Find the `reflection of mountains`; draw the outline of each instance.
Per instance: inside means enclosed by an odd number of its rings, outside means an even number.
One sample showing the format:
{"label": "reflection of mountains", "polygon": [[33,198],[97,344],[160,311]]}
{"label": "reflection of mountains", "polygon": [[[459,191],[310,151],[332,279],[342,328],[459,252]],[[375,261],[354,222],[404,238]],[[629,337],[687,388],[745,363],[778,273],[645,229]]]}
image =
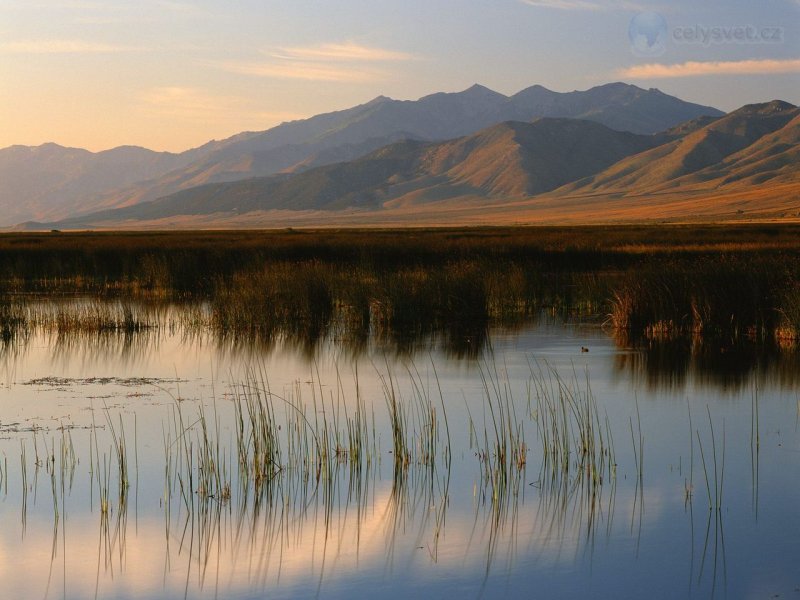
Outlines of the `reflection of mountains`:
{"label": "reflection of mountains", "polygon": [[692,383],[720,389],[727,392],[735,392],[755,383],[779,387],[796,387],[800,382],[800,354],[792,349],[786,349],[771,341],[742,340],[735,342],[717,339],[706,339],[697,336],[660,340],[631,340],[621,336],[616,339],[618,346],[632,348],[636,351],[617,354],[614,367],[619,376],[631,377],[635,383],[643,383],[650,389],[672,390]]}

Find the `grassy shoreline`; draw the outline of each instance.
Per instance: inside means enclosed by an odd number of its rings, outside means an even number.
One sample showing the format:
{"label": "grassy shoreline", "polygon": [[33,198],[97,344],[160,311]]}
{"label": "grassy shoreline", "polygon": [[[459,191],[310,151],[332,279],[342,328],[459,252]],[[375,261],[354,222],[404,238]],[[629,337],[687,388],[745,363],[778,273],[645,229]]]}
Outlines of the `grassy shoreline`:
{"label": "grassy shoreline", "polygon": [[[796,339],[800,330],[800,225],[662,226],[616,226],[371,230],[357,229],[128,233],[20,233],[0,235],[0,328],[6,332],[25,325],[25,311],[18,307],[30,297],[80,296],[209,304],[211,326],[221,332],[268,336],[281,331],[317,338],[334,328],[402,337],[441,332],[449,336],[470,338],[492,325],[519,324],[542,310],[597,318],[637,339],[702,333],[706,336]],[[80,330],[80,319],[62,318],[63,323]],[[122,330],[136,321],[122,318]],[[92,323],[103,322],[92,312]]]}

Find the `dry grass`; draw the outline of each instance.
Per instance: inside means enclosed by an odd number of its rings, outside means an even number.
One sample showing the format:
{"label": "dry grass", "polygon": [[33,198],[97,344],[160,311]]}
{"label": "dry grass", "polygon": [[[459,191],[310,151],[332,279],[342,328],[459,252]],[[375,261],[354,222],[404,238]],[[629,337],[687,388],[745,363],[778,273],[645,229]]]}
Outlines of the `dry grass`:
{"label": "dry grass", "polygon": [[[233,232],[10,234],[0,236],[0,333],[7,339],[38,321],[19,300],[19,295],[82,295],[91,297],[184,302],[210,307],[211,325],[220,333],[256,335],[268,340],[283,333],[313,341],[329,334],[388,337],[397,340],[435,334],[464,345],[465,352],[479,345],[488,326],[521,324],[543,309],[582,315],[610,314],[613,327],[667,337],[674,331],[793,337],[798,330],[797,288],[800,270],[800,226],[758,225],[657,227],[464,228],[391,230],[288,230]],[[110,312],[90,305],[51,318],[52,329],[136,331],[149,325],[146,316],[135,315],[124,302]]]}

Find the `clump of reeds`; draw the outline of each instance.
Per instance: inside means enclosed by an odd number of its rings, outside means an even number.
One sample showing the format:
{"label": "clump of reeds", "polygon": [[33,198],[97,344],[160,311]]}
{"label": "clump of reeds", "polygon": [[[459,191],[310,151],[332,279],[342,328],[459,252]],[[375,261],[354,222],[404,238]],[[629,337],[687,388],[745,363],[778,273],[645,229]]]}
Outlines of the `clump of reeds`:
{"label": "clump of reeds", "polygon": [[4,343],[8,343],[16,340],[20,337],[24,337],[29,331],[29,319],[23,306],[19,303],[0,297],[0,340]]}
{"label": "clump of reeds", "polygon": [[[273,398],[269,392],[269,388],[258,384],[253,378],[237,387],[234,393],[235,429],[238,463],[240,479],[244,483],[252,481],[257,493],[264,487],[270,484],[282,469],[282,459],[279,435],[279,425],[276,419]],[[287,432],[297,429],[287,427]]]}
{"label": "clump of reeds", "polygon": [[[435,469],[438,460],[442,459],[449,464],[450,457],[450,442],[449,429],[443,395],[434,369],[433,375],[438,393],[441,417],[434,400],[430,382],[426,382],[417,368],[412,365],[407,367],[408,380],[411,387],[410,394],[403,394],[396,376],[390,371],[380,376],[385,401],[389,417],[392,439],[392,452],[395,478],[400,477],[413,465],[424,467],[431,470]],[[442,430],[444,426],[444,439]]]}
{"label": "clump of reeds", "polygon": [[[109,517],[114,510],[114,500],[116,500],[117,520],[124,520],[127,513],[128,499],[130,486],[128,445],[122,416],[119,414],[118,429],[110,410],[104,405],[105,428],[109,431],[111,447],[108,451],[100,452],[99,428],[92,413],[92,426],[90,432],[89,448],[90,452],[89,463],[92,486],[96,483],[98,495],[99,512],[103,526],[107,528]],[[116,495],[112,496],[114,482],[116,482]]]}
{"label": "clump of reeds", "polygon": [[763,338],[782,327],[790,327],[794,320],[793,296],[785,291],[795,289],[797,284],[797,268],[793,263],[785,264],[771,256],[744,256],[721,254],[692,259],[652,260],[632,271],[613,293],[609,322],[613,327],[652,339],[663,339],[678,335],[697,334],[734,338]]}
{"label": "clump of reeds", "polygon": [[3,453],[3,459],[1,464],[0,462],[0,489],[2,489],[5,496],[8,492],[8,461],[7,457],[5,453]]}
{"label": "clump of reeds", "polygon": [[800,339],[800,282],[794,282],[794,285],[789,286],[785,291],[782,300],[780,310],[780,323],[775,332],[776,337],[781,344],[786,345],[797,344]]}
{"label": "clump of reeds", "polygon": [[591,389],[587,373],[584,385],[580,387],[577,375],[571,383],[564,380],[554,369],[537,364],[531,364],[530,373],[531,393],[535,400],[535,409],[531,400],[534,418],[537,425],[542,454],[542,477],[549,480],[568,480],[572,474],[586,482],[590,489],[596,489],[604,483],[604,478],[615,476],[615,461],[613,440],[607,416],[602,417]]}
{"label": "clump of reeds", "polygon": [[81,301],[69,303],[60,302],[47,305],[37,304],[37,310],[30,316],[33,325],[46,331],[52,331],[61,335],[71,333],[102,333],[106,332],[132,334],[157,326],[157,321],[148,316],[144,307],[127,302],[109,302],[95,299],[90,301]]}
{"label": "clump of reeds", "polygon": [[506,509],[511,498],[517,497],[522,473],[526,467],[529,449],[525,439],[523,417],[525,411],[519,411],[506,372],[494,361],[481,364],[480,373],[484,397],[483,431],[478,430],[469,409],[471,447],[474,446],[481,468],[482,488],[488,493],[492,506],[494,520],[499,520]]}
{"label": "clump of reeds", "polygon": [[301,330],[319,337],[324,333],[333,315],[334,299],[329,282],[330,273],[319,262],[269,264],[260,270],[240,272],[229,278],[219,280],[212,302],[212,324],[219,331],[249,332],[269,336],[281,330]]}

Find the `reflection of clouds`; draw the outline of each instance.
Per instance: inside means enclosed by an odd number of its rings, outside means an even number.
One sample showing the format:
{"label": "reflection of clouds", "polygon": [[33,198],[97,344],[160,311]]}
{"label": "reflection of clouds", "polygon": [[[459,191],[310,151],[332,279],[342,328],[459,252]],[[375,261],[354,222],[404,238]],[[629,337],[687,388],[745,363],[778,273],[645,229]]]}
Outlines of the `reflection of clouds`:
{"label": "reflection of clouds", "polygon": [[[106,597],[123,593],[135,597],[182,596],[188,581],[189,596],[217,591],[231,596],[262,589],[289,594],[298,588],[332,585],[355,577],[412,576],[418,580],[444,572],[473,573],[480,580],[488,560],[501,569],[512,568],[516,560],[534,557],[541,566],[572,560],[587,538],[581,512],[549,513],[537,497],[515,506],[504,523],[492,524],[491,511],[461,506],[449,510],[434,564],[433,543],[436,524],[430,498],[425,494],[401,495],[399,505],[387,481],[361,504],[335,506],[326,529],[324,505],[313,506],[305,516],[293,515],[293,509],[277,503],[254,518],[251,510],[238,522],[235,507],[230,513],[227,506],[204,525],[199,519],[184,530],[184,520],[173,515],[168,541],[162,515],[140,516],[135,523],[132,513],[122,531],[116,530],[113,514],[107,536],[102,532],[99,514],[69,514],[61,522],[67,532],[59,530],[53,559],[53,530],[46,518],[29,526],[23,539],[16,527],[5,527],[0,534],[0,577],[10,597],[44,597],[49,584],[49,596],[90,597]],[[627,488],[610,508],[615,514],[617,534],[637,535],[629,530],[630,515],[639,516],[633,489]],[[668,491],[647,486],[645,491],[644,528],[660,520]]]}

